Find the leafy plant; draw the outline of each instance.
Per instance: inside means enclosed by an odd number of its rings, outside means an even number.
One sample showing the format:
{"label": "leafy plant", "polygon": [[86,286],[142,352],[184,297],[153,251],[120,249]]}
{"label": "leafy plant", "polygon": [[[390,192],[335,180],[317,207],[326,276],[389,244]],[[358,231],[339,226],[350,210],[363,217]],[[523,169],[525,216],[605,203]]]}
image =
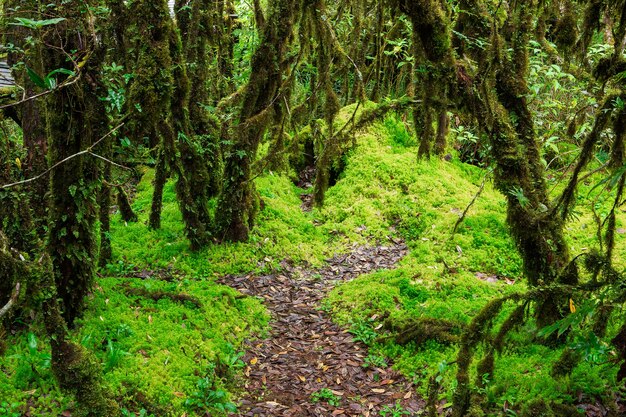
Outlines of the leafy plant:
{"label": "leafy plant", "polygon": [[51,363],[51,354],[39,351],[37,338],[34,333],[29,332],[27,336],[27,353],[18,353],[10,357],[18,360],[18,366],[16,372],[16,378],[20,384],[26,384],[25,387],[34,382],[36,382],[39,387],[43,389],[45,385],[44,382],[44,374],[50,369]]}
{"label": "leafy plant", "polygon": [[383,417],[400,417],[406,415],[411,415],[411,413],[402,407],[400,403],[396,401],[396,403],[393,407],[389,405],[387,405],[383,406],[379,414]]}
{"label": "leafy plant", "polygon": [[525,195],[523,189],[520,187],[513,187],[509,192],[510,195],[516,198],[521,207],[525,207],[529,204],[529,200]]}
{"label": "leafy plant", "polygon": [[107,349],[106,347],[107,352],[105,364],[105,372],[110,370],[114,368],[119,365],[119,364],[125,356],[129,356],[130,354],[114,344],[112,340],[108,338],[107,345]]}
{"label": "leafy plant", "polygon": [[52,71],[43,77],[36,73],[34,70],[27,66],[26,70],[30,80],[37,86],[41,88],[52,90],[56,88],[58,84],[55,76],[59,74],[67,75],[69,77],[76,75],[73,71],[63,68],[56,69]]}
{"label": "leafy plant", "polygon": [[215,365],[215,372],[220,378],[227,379],[232,379],[235,371],[244,368],[246,364],[241,358],[244,356],[244,352],[238,352],[234,349],[233,345],[229,343],[224,350],[218,357],[217,362]]}
{"label": "leafy plant", "polygon": [[333,393],[329,388],[323,388],[311,394],[311,401],[315,403],[325,401],[330,405],[336,407],[340,406],[341,398]]}
{"label": "leafy plant", "polygon": [[154,414],[148,414],[147,410],[143,409],[143,408],[140,410],[138,414],[125,408],[121,410],[122,416],[123,417],[155,417]]}
{"label": "leafy plant", "polygon": [[374,367],[382,368],[387,367],[387,363],[384,357],[370,353],[369,353],[367,357],[365,358],[363,363],[362,366],[366,368],[376,368]]}
{"label": "leafy plant", "polygon": [[227,393],[223,390],[219,389],[215,389],[214,382],[212,378],[208,376],[198,380],[196,384],[197,390],[185,402],[185,406],[193,410],[211,412],[209,411],[230,412],[234,413],[238,410],[235,404],[229,401]]}
{"label": "leafy plant", "polygon": [[349,331],[353,336],[353,341],[359,341],[369,346],[376,338],[377,334],[372,327],[368,320],[360,319],[352,321],[352,325]]}
{"label": "leafy plant", "polygon": [[63,18],[57,18],[41,20],[36,20],[27,18],[19,17],[15,17],[14,22],[10,22],[9,25],[25,27],[31,29],[38,29],[46,26],[55,25],[67,19]]}

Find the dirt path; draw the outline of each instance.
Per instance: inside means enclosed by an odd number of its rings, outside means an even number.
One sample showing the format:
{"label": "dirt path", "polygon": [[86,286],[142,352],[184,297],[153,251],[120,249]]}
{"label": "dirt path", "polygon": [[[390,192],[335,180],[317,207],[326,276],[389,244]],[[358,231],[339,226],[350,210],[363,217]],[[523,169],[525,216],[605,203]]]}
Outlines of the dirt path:
{"label": "dirt path", "polygon": [[[352,253],[330,259],[325,267],[319,270],[308,270],[286,266],[281,274],[257,277],[252,275],[226,278],[223,282],[248,295],[262,297],[272,316],[271,330],[268,339],[249,341],[245,360],[248,365],[245,392],[238,415],[250,417],[281,416],[378,416],[384,406],[394,407],[397,402],[411,415],[423,407],[423,402],[416,398],[412,384],[393,370],[361,366],[367,354],[366,346],[353,341],[352,335],[332,323],[328,315],[319,309],[321,300],[338,282],[351,280],[362,274],[378,269],[391,269],[408,252],[403,242],[394,242],[388,246],[370,247],[355,247]],[[328,396],[316,402],[310,397],[321,390]]]}

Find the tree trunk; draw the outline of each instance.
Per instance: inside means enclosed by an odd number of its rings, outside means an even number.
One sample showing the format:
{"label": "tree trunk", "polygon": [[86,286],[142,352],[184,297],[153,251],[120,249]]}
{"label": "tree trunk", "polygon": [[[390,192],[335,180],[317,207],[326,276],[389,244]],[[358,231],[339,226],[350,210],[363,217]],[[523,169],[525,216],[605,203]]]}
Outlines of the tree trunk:
{"label": "tree trunk", "polygon": [[286,64],[284,61],[286,50],[291,41],[293,25],[300,7],[300,1],[278,0],[271,4],[269,18],[261,38],[261,43],[252,58],[252,72],[244,94],[239,116],[239,125],[237,131],[235,148],[227,160],[225,168],[225,182],[223,191],[218,203],[217,218],[218,238],[233,241],[247,241],[256,214],[257,198],[254,184],[251,178],[251,164],[255,157],[261,140],[271,119],[271,107],[280,89]]}
{"label": "tree trunk", "polygon": [[[47,72],[60,68],[81,72],[82,81],[69,88],[64,88],[46,96],[46,114],[50,164],[56,163],[90,147],[106,133],[108,123],[103,101],[99,99],[104,95],[100,82],[101,67],[104,51],[101,44],[82,10],[83,4],[78,5],[65,2],[56,2],[53,11],[66,19],[49,32],[45,42],[50,45],[57,45],[61,42],[58,48],[43,48],[43,67]],[[96,201],[100,186],[98,163],[88,156],[80,156],[65,162],[50,173],[49,221],[47,245],[52,261],[58,293],[62,300],[63,315],[70,326],[84,309],[83,300],[91,288],[95,275],[95,260],[97,256],[95,225],[97,218],[97,208]],[[67,59],[65,51],[75,51],[78,56],[91,55],[82,68],[73,66]]]}

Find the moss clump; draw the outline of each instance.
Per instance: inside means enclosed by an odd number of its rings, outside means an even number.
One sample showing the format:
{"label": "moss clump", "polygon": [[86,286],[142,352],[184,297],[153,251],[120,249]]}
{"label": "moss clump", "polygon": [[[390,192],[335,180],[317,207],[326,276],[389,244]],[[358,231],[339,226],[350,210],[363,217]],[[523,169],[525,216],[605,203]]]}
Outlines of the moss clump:
{"label": "moss clump", "polygon": [[426,340],[435,340],[443,344],[449,344],[458,342],[463,327],[461,324],[446,320],[437,319],[426,317],[422,317],[410,321],[399,326],[387,322],[386,327],[393,327],[394,331],[397,335],[395,339],[396,343],[400,345],[405,345],[411,342],[420,347]]}
{"label": "moss clump", "polygon": [[584,414],[577,408],[573,406],[557,403],[548,403],[542,399],[536,399],[524,407],[520,415],[522,417],[570,417]]}
{"label": "moss clump", "polygon": [[53,346],[52,365],[59,384],[63,389],[72,393],[76,396],[78,406],[75,415],[82,417],[106,417],[116,415],[120,409],[110,396],[111,393],[96,384],[100,383],[102,372],[100,364],[96,362],[92,355],[82,347],[69,342],[60,342],[57,347]]}
{"label": "moss clump", "polygon": [[200,300],[196,297],[183,293],[172,293],[164,291],[151,291],[144,288],[140,288],[126,287],[125,285],[124,292],[128,295],[133,296],[137,296],[158,301],[164,299],[168,299],[180,303],[189,303],[197,308],[201,308],[202,304]]}
{"label": "moss clump", "polygon": [[561,377],[566,376],[571,374],[573,370],[579,363],[581,358],[579,353],[572,349],[566,348],[561,355],[557,362],[553,364],[551,375],[555,377]]}

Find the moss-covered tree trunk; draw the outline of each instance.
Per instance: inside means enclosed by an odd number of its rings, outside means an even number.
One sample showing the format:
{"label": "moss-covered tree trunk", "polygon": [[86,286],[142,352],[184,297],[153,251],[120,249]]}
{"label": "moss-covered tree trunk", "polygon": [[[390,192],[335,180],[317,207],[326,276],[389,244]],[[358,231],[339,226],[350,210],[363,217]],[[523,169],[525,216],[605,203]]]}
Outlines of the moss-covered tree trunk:
{"label": "moss-covered tree trunk", "polygon": [[251,167],[256,155],[259,145],[271,118],[271,108],[280,90],[286,65],[285,56],[292,38],[292,30],[301,5],[301,1],[278,0],[271,3],[268,20],[261,37],[261,43],[252,58],[252,72],[244,93],[235,133],[236,141],[234,148],[226,161],[224,179],[224,188],[218,202],[217,215],[218,238],[233,241],[247,241],[256,214],[257,198],[255,188],[251,178]]}
{"label": "moss-covered tree trunk", "polygon": [[33,303],[33,307],[42,309],[43,321],[51,344],[51,367],[60,388],[64,391],[74,396],[76,400],[75,414],[86,417],[109,417],[119,415],[120,410],[114,401],[112,393],[107,389],[102,380],[102,370],[96,358],[82,346],[74,344],[70,339],[57,294],[53,269],[50,259],[47,255],[41,256],[37,263],[28,264],[24,261],[14,258],[8,241],[4,235],[0,232],[0,271],[5,281],[9,282],[13,285],[19,281],[28,290],[29,302]]}
{"label": "moss-covered tree trunk", "polygon": [[[534,130],[533,120],[525,99],[528,58],[527,46],[532,29],[532,17],[537,4],[531,3],[518,4],[511,11],[505,32],[511,35],[507,39],[496,33],[491,40],[492,45],[490,50],[471,52],[472,56],[481,67],[473,81],[462,67],[453,74],[443,68],[453,69],[458,66],[452,49],[450,22],[436,0],[420,2],[399,1],[398,5],[411,19],[427,60],[434,63],[444,63],[436,77],[428,82],[452,87],[461,93],[459,104],[468,109],[477,120],[483,130],[489,134],[496,164],[496,187],[506,196],[508,203],[507,221],[523,258],[526,275],[531,285],[545,285],[556,281],[568,259],[567,247],[563,239],[563,223],[546,215],[551,204],[548,200],[544,169],[540,157],[539,145]],[[457,30],[465,28],[484,34],[491,18],[480,1],[463,1],[463,6],[476,12],[464,15],[457,22]],[[542,325],[557,319],[555,300],[545,300],[539,307],[538,317]],[[456,47],[457,51],[470,53],[468,47],[461,42]]]}
{"label": "moss-covered tree trunk", "polygon": [[[21,104],[14,109],[18,115],[22,130],[23,144],[26,151],[26,157],[21,161],[24,177],[29,178],[43,173],[48,167],[46,156],[48,146],[44,111],[41,100],[30,100]],[[43,71],[41,60],[41,44],[37,42],[29,42],[28,39],[37,39],[40,35],[23,26],[8,25],[7,30],[4,34],[4,43],[14,45],[14,51],[24,51],[8,53],[7,61],[10,66],[23,62],[37,73],[42,75]],[[45,197],[48,191],[47,176],[41,180],[28,184],[27,189],[29,195],[34,227],[41,238],[45,236],[46,216],[46,204]],[[38,19],[38,2],[33,0],[22,1],[8,0],[4,2],[4,12],[7,17]],[[23,70],[16,74],[16,82],[25,88],[24,94],[29,98],[40,92]]]}
{"label": "moss-covered tree trunk", "polygon": [[[48,6],[48,12],[66,19],[45,32],[44,43],[50,46],[43,49],[42,58],[44,72],[62,68],[81,73],[82,81],[48,95],[45,105],[50,163],[56,163],[90,147],[106,134],[108,123],[102,99],[103,93],[100,77],[104,49],[93,26],[92,17],[85,3],[76,4],[59,1]],[[93,158],[82,156],[65,162],[50,174],[50,188],[47,247],[52,260],[58,293],[62,301],[63,315],[70,325],[83,311],[83,299],[90,289],[94,279],[97,251],[95,228],[97,217],[97,197],[100,186],[98,164]],[[68,60],[69,53],[73,60]]]}
{"label": "moss-covered tree trunk", "polygon": [[208,176],[196,148],[195,137],[191,132],[188,112],[189,106],[189,85],[179,35],[175,29],[165,0],[154,1],[137,1],[131,5],[131,15],[135,17],[136,38],[134,43],[138,49],[137,60],[134,70],[135,79],[130,91],[130,102],[136,109],[132,128],[135,136],[157,138],[159,148],[151,215],[150,226],[156,228],[160,227],[160,216],[163,188],[169,172],[176,176],[176,194],[183,218],[187,237],[193,250],[198,249],[208,242],[207,226],[208,216],[206,205],[206,192]]}

